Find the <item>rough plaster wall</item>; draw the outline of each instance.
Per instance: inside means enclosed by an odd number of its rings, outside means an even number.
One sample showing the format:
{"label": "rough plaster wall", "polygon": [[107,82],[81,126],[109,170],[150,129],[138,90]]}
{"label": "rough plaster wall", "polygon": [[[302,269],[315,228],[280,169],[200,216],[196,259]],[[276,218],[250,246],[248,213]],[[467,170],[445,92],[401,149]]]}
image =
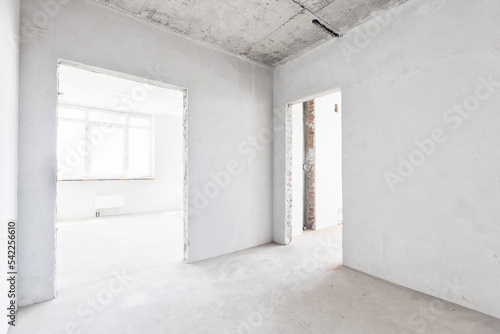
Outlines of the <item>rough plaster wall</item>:
{"label": "rough plaster wall", "polygon": [[[7,243],[7,225],[9,221],[17,221],[17,202],[16,198],[17,184],[17,126],[18,104],[18,79],[19,59],[18,44],[14,36],[18,35],[19,29],[19,0],[14,0],[0,2],[0,107],[2,118],[0,123],[0,238],[1,272],[6,273]],[[6,297],[8,288],[6,280],[2,278],[0,285],[0,297],[2,309],[5,310],[7,303]],[[5,315],[0,323],[0,333],[6,333],[8,329],[7,324],[7,319]]]}
{"label": "rough plaster wall", "polygon": [[[190,260],[195,261],[239,250],[272,241],[271,227],[272,223],[272,148],[271,144],[259,145],[254,158],[239,153],[238,147],[242,144],[246,154],[250,150],[248,140],[272,126],[272,72],[268,69],[203,45],[108,9],[80,0],[62,1],[59,9],[21,48],[20,99],[19,203],[20,273],[20,303],[25,305],[53,298],[54,274],[54,218],[56,183],[56,59],[61,58],[120,72],[162,81],[189,89],[189,148],[190,204],[210,181],[210,173],[226,172],[228,161],[233,160],[240,164],[240,168],[205,207],[189,217]],[[22,2],[22,19],[28,19],[42,10],[36,0],[28,0]]]}
{"label": "rough plaster wall", "polygon": [[[385,24],[376,32],[374,21],[370,21],[338,40],[332,41],[275,70],[275,121],[281,121],[285,104],[303,97],[340,87],[343,95],[343,119],[344,265],[420,291],[500,318],[500,290],[498,284],[500,277],[500,205],[499,146],[500,140],[499,123],[500,87],[490,94],[468,118],[460,118],[458,114],[444,114],[451,108],[471,99],[480,83],[479,76],[500,82],[500,33],[498,22],[500,2],[493,0],[423,0],[404,3],[401,12],[384,17]],[[281,243],[285,240],[285,131],[276,131],[275,136],[275,205],[274,240]],[[418,149],[414,141],[430,138],[433,130],[441,128],[446,137],[414,172],[392,191],[384,176],[387,171],[397,173],[401,156],[407,159]],[[368,30],[373,37],[363,38],[359,32]],[[345,52],[349,46],[357,48],[355,54]],[[444,117],[454,117],[454,122],[445,121]],[[481,94],[489,93],[483,85]]]}
{"label": "rough plaster wall", "polygon": [[304,112],[303,103],[298,103],[291,106],[292,110],[292,155],[292,183],[293,189],[292,198],[293,202],[292,221],[292,237],[302,234],[305,218],[304,208],[305,192],[305,180],[304,169],[305,135]]}

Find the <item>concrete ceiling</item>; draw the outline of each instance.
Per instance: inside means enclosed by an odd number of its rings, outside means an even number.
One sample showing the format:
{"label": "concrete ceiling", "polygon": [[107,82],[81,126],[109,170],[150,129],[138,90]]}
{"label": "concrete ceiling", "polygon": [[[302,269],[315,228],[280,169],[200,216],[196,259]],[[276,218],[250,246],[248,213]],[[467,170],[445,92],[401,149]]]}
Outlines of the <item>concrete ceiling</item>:
{"label": "concrete ceiling", "polygon": [[315,18],[332,30],[342,35],[368,19],[373,11],[386,9],[402,3],[407,0],[93,0],[99,3],[130,14],[196,40],[208,43],[218,48],[271,67],[288,60],[308,49],[335,37],[311,23]]}

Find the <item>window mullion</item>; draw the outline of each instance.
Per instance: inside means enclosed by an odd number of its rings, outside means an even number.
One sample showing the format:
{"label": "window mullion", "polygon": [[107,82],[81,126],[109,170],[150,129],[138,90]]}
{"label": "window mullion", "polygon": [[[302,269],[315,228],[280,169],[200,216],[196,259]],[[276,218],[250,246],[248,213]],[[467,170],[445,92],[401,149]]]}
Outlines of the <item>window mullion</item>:
{"label": "window mullion", "polygon": [[91,127],[89,121],[89,112],[87,109],[85,112],[85,148],[86,146],[85,155],[85,178],[89,178],[91,173]]}
{"label": "window mullion", "polygon": [[127,113],[126,118],[126,120],[124,132],[124,150],[123,154],[124,158],[123,164],[124,164],[124,174],[125,179],[130,177],[129,172],[129,117],[130,117]]}
{"label": "window mullion", "polygon": [[150,152],[149,157],[149,175],[150,177],[154,177],[156,172],[155,167],[155,150],[156,152],[155,143],[156,143],[155,138],[155,117],[156,116],[152,115],[149,118],[149,129],[150,143],[149,148]]}

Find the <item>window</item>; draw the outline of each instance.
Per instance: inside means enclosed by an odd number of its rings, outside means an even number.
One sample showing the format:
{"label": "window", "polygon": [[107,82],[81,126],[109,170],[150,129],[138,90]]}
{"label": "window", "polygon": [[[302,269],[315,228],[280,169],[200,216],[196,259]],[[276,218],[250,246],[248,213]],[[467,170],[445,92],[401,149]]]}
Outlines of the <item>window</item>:
{"label": "window", "polygon": [[149,179],[154,178],[154,119],[152,115],[99,110],[88,108],[64,106],[60,106],[58,113],[58,180],[104,180],[127,179]]}

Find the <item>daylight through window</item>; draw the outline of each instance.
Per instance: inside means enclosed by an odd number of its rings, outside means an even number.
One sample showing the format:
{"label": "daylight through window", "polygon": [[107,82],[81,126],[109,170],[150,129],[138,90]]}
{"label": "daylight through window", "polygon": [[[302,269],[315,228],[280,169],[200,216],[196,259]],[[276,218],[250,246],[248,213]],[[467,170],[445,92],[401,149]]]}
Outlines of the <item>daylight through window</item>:
{"label": "daylight through window", "polygon": [[95,180],[130,179],[149,179],[154,177],[154,144],[153,140],[154,116],[147,114],[135,114],[123,112],[107,111],[78,107],[60,106],[58,113],[58,180]]}

